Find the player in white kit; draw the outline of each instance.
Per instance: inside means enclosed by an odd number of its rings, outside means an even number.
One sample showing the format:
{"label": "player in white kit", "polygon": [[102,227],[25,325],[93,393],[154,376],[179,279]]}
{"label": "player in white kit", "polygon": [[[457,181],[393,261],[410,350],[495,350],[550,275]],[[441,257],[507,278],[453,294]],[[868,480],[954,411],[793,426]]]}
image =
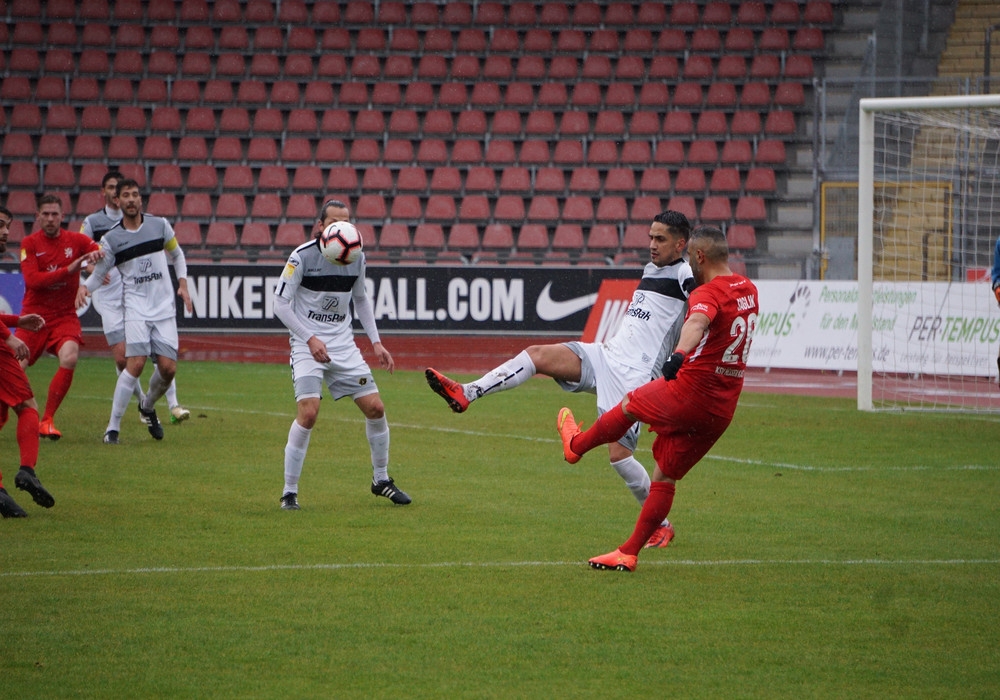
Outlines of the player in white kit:
{"label": "player in white kit", "polygon": [[[125,368],[124,314],[121,277],[116,267],[108,272],[107,281],[92,294],[93,306],[102,318],[102,327],[119,375]],[[106,173],[102,179],[102,193],[105,199],[105,207],[87,216],[82,225],[81,232],[97,242],[123,218],[116,194],[117,181],[124,179],[123,173],[113,170]],[[166,396],[173,424],[190,418],[190,412],[178,403],[176,382],[172,381],[166,392]],[[136,385],[135,396],[141,405],[144,396],[140,383]]]}
{"label": "player in white kit", "polygon": [[130,179],[120,179],[115,190],[123,215],[121,222],[103,235],[100,241],[101,258],[78,294],[77,307],[83,306],[87,296],[100,288],[106,275],[114,266],[121,273],[126,365],[116,384],[110,420],[103,439],[106,444],[118,444],[121,422],[149,355],[154,356],[156,365],[144,400],[139,406],[140,414],[146,418],[149,432],[157,440],[163,439],[163,429],[154,410],[155,402],[163,396],[175,375],[179,344],[173,286],[169,273],[167,255],[171,258],[178,281],[177,295],[181,297],[189,313],[193,308],[187,285],[186,261],[169,222],[161,217],[143,215],[138,182]]}
{"label": "player in white kit", "polygon": [[319,249],[318,235],[329,223],[348,220],[348,210],[343,202],[332,200],[323,205],[316,237],[295,249],[289,257],[275,290],[274,313],[290,331],[290,362],[298,414],[290,426],[284,457],[284,488],[280,503],[284,510],[298,510],[299,482],[312,430],[317,420],[324,384],[334,400],[349,396],[364,414],[373,472],[371,494],[385,497],[399,505],[410,504],[411,498],[397,487],[388,472],[390,434],[384,407],[373,376],[354,339],[350,306],[351,302],[382,368],[392,373],[394,366],[392,356],[380,341],[371,302],[365,291],[365,256],[347,266],[334,265],[324,258]]}
{"label": "player in white kit", "polygon": [[[425,373],[429,387],[445,399],[454,412],[464,412],[472,402],[484,396],[514,388],[537,373],[550,376],[567,391],[596,393],[598,416],[618,405],[627,393],[659,375],[662,362],[674,348],[685,315],[687,298],[694,285],[691,268],[683,257],[691,227],[683,213],[667,210],[654,217],[649,234],[650,261],[644,268],[642,277],[616,334],[603,344],[575,342],[531,346],[474,382],[462,384],[429,367]],[[649,494],[650,479],[648,471],[634,456],[639,430],[637,423],[619,442],[609,444],[609,460],[641,506]],[[666,519],[649,540],[648,547],[666,547],[674,535],[673,527]]]}

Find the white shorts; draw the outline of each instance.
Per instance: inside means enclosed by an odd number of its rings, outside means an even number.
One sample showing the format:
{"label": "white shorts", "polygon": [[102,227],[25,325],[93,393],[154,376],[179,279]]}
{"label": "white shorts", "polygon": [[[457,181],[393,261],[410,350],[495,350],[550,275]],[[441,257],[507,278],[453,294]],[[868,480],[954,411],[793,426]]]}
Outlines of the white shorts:
{"label": "white shorts", "polygon": [[[628,392],[648,382],[650,378],[645,371],[626,366],[609,359],[600,344],[572,341],[564,344],[581,359],[581,377],[579,382],[556,381],[565,391],[596,393],[598,416],[619,405]],[[617,441],[631,451],[636,449],[640,426],[637,422],[621,440]]]}
{"label": "white shorts", "polygon": [[177,327],[175,317],[165,319],[155,320],[125,320],[124,325],[124,338],[126,345],[126,357],[147,356],[161,356],[177,361],[179,342]]}
{"label": "white shorts", "polygon": [[292,339],[290,362],[296,402],[309,398],[321,398],[324,383],[335,401],[349,395],[353,400],[379,392],[370,369],[358,348],[354,346],[352,351],[339,358],[337,362],[319,363],[312,356],[307,345]]}
{"label": "white shorts", "polygon": [[95,309],[100,315],[102,322],[102,328],[109,346],[125,341],[125,329],[123,305],[120,296],[104,294],[102,287],[92,295],[92,302]]}

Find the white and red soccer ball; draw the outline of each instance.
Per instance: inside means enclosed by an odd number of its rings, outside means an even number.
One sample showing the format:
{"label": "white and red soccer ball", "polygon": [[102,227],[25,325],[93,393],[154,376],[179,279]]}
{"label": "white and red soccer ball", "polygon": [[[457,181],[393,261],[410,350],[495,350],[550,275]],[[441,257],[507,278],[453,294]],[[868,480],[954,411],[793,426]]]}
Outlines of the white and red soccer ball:
{"label": "white and red soccer ball", "polygon": [[330,262],[339,265],[348,265],[360,259],[363,247],[363,241],[360,233],[354,225],[345,221],[339,221],[331,224],[324,230],[319,239],[319,245],[322,255]]}

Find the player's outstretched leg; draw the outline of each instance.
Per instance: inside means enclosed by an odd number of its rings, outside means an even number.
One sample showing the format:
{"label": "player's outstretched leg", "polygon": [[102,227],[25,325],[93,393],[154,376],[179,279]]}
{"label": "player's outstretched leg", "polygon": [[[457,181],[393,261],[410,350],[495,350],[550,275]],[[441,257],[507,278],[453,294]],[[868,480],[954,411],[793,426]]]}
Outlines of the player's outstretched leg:
{"label": "player's outstretched leg", "polygon": [[637,556],[624,554],[618,549],[607,554],[592,558],[589,561],[590,567],[601,570],[614,570],[631,572],[635,571],[637,564]]}
{"label": "player's outstretched leg", "polygon": [[15,485],[18,489],[26,491],[32,498],[36,504],[45,508],[52,508],[55,502],[53,497],[42,485],[33,468],[26,466],[22,466],[15,477]]}
{"label": "player's outstretched leg", "polygon": [[572,438],[581,432],[581,426],[576,422],[571,410],[566,407],[564,407],[559,410],[557,417],[557,427],[563,446],[565,460],[570,464],[574,464],[580,461],[581,455],[575,453],[571,447]]}
{"label": "player's outstretched leg", "polygon": [[445,400],[454,412],[459,413],[464,412],[468,407],[470,402],[465,395],[463,385],[456,381],[449,378],[432,368],[428,368],[424,371],[427,382],[431,389]]}

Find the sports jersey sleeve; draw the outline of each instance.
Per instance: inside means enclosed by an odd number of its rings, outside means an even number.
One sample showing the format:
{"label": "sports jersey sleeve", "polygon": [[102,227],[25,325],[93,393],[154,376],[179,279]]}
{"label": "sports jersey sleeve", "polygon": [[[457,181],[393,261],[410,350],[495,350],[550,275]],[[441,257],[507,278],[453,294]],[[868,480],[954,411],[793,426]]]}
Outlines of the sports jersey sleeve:
{"label": "sports jersey sleeve", "polygon": [[187,278],[186,258],[176,238],[173,230],[169,223],[165,221],[165,240],[164,249],[167,255],[169,256],[175,270],[175,274],[178,279]]}
{"label": "sports jersey sleeve", "polygon": [[380,342],[380,337],[375,320],[373,307],[365,289],[365,266],[362,264],[362,269],[352,288],[352,299],[357,316],[371,343],[374,344]]}
{"label": "sports jersey sleeve", "polygon": [[307,342],[312,334],[295,312],[292,302],[301,284],[302,278],[302,262],[297,253],[293,252],[288,259],[276,285],[274,311],[275,315],[288,329],[292,335],[303,342]]}
{"label": "sports jersey sleeve", "polygon": [[17,327],[19,320],[19,316],[12,314],[0,314],[0,341],[4,341],[10,337],[11,333],[9,329],[11,327]]}
{"label": "sports jersey sleeve", "polygon": [[99,247],[103,252],[104,256],[95,263],[93,271],[83,284],[92,295],[96,290],[100,288],[105,277],[115,264],[115,256],[111,249],[103,240]]}

